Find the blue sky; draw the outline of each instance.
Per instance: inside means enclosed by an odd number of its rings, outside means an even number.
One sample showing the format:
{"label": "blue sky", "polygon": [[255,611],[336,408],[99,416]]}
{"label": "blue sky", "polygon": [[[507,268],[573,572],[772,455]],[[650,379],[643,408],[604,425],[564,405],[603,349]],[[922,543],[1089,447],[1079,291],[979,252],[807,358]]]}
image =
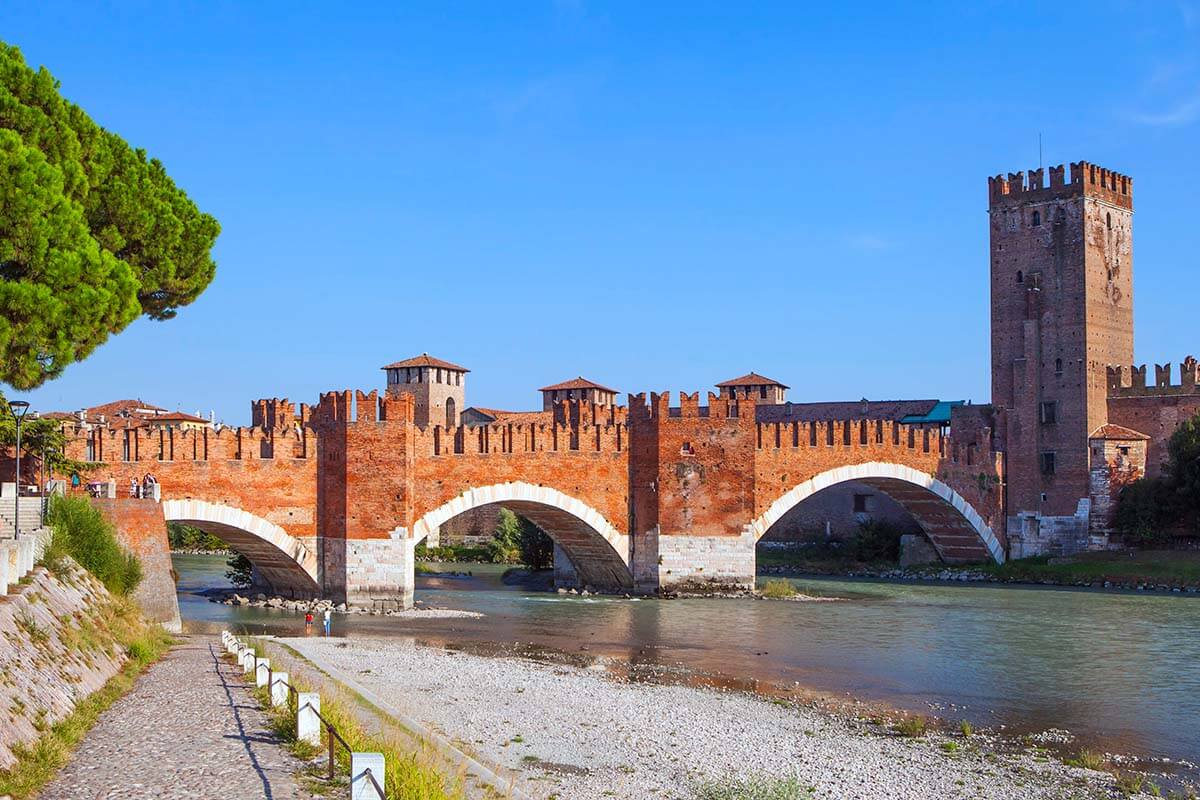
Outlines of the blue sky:
{"label": "blue sky", "polygon": [[330,3],[6,3],[0,11],[0,36],[61,79],[63,92],[101,123],[162,160],[179,184],[222,223],[216,282],[172,322],[139,321],[58,380],[27,396],[41,409],[69,409],[130,396],[244,423],[251,398],[277,396],[312,402],[322,390],[383,385],[379,365],[425,351],[470,367],[468,404],[533,408],[539,386],[581,374],[625,391],[697,389],[753,369],[790,384],[792,400],[921,397],[988,399],[986,175],[1036,167],[1040,131],[1047,164],[1086,159],[1135,177],[1135,283],[1137,359],[1178,361],[1200,348],[1196,320],[1196,192],[1200,171],[1200,2],[828,4],[695,2],[649,3],[548,2],[390,4],[353,8]]}

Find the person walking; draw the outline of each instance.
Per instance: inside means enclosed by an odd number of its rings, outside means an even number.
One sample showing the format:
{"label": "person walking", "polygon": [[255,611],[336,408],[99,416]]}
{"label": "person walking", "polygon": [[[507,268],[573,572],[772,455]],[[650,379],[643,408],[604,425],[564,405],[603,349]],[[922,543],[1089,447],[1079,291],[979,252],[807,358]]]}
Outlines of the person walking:
{"label": "person walking", "polygon": [[324,612],[324,635],[328,638],[330,634],[331,622],[331,610],[327,607]]}
{"label": "person walking", "polygon": [[314,620],[313,614],[310,608],[305,615],[305,632],[306,636],[311,635],[312,628]]}

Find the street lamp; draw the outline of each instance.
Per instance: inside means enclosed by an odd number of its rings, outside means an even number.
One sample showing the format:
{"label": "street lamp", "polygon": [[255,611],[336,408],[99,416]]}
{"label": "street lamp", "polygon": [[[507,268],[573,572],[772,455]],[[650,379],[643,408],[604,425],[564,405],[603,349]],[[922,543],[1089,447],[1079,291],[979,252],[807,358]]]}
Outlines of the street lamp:
{"label": "street lamp", "polygon": [[16,489],[14,499],[14,540],[19,538],[19,523],[20,478],[21,431],[23,420],[29,408],[29,402],[21,400],[13,400],[8,403],[9,408],[15,419],[16,427],[15,484]]}

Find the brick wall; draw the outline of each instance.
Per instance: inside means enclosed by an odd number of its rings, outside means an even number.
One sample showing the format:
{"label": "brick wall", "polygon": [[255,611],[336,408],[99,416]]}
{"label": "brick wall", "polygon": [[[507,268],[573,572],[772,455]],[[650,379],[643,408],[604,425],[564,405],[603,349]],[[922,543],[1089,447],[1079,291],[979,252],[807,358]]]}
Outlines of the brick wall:
{"label": "brick wall", "polygon": [[137,556],[142,565],[143,579],[135,591],[134,598],[148,619],[161,623],[168,631],[180,632],[181,624],[166,528],[161,505],[153,499],[93,499],[93,503],[115,528],[121,544]]}

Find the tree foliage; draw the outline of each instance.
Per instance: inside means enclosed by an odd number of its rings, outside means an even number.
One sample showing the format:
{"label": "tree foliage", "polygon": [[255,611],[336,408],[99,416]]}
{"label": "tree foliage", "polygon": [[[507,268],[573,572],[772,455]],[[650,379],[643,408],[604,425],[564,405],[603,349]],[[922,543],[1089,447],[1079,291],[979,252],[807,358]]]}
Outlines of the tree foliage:
{"label": "tree foliage", "polygon": [[193,300],[209,285],[216,271],[210,252],[220,229],[216,220],[201,211],[171,180],[160,163],[95,123],[79,108],[59,95],[59,84],[47,70],[27,67],[19,50],[0,41],[0,380],[21,389],[33,388],[59,375],[68,364],[85,358],[111,334],[118,333],[142,313],[154,319],[167,319]]}
{"label": "tree foliage", "polygon": [[1144,544],[1158,543],[1169,539],[1173,532],[1195,532],[1200,523],[1200,413],[1181,423],[1167,443],[1167,458],[1160,477],[1145,477],[1133,482],[1122,489],[1114,517],[1114,526],[1127,541]]}
{"label": "tree foliage", "polygon": [[[48,468],[61,474],[83,474],[97,465],[84,462],[79,462],[67,457],[64,451],[67,439],[62,430],[62,423],[58,420],[26,417],[21,427],[22,459],[28,458],[29,462],[23,462],[22,472],[26,473],[25,464],[32,466],[44,457]],[[0,449],[16,448],[16,424],[4,394],[0,391]]]}
{"label": "tree foliage", "polygon": [[229,549],[227,544],[217,537],[207,532],[194,527],[177,522],[167,522],[168,544],[172,550],[190,550],[223,552]]}
{"label": "tree foliage", "polygon": [[489,551],[493,563],[520,563],[532,569],[546,569],[553,565],[553,541],[539,528],[529,520],[516,514],[507,508],[501,508],[492,539],[489,543]]}

